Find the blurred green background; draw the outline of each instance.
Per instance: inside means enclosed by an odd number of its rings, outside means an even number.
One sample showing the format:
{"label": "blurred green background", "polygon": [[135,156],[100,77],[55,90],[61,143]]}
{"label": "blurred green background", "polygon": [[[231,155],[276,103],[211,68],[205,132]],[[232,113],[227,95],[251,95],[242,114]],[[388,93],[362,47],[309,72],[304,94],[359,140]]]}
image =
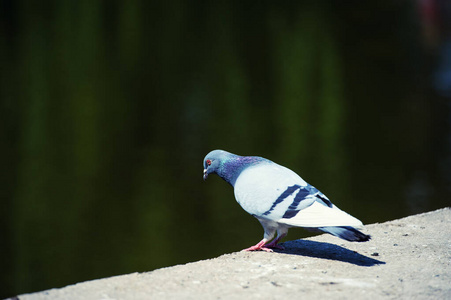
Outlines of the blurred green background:
{"label": "blurred green background", "polygon": [[[211,149],[224,149],[238,154],[263,156],[291,168],[327,195],[339,207],[367,223],[381,222],[450,205],[451,162],[450,147],[450,86],[447,75],[445,46],[450,31],[439,5],[447,1],[283,1],[109,1],[52,1],[0,0],[0,195],[1,199],[0,222],[0,298],[108,276],[153,269],[213,257],[247,247],[259,241],[264,233],[260,224],[241,209],[234,199],[232,188],[213,175],[204,183],[202,179],[202,160]],[[287,239],[291,240],[306,236],[302,229],[292,229]]]}

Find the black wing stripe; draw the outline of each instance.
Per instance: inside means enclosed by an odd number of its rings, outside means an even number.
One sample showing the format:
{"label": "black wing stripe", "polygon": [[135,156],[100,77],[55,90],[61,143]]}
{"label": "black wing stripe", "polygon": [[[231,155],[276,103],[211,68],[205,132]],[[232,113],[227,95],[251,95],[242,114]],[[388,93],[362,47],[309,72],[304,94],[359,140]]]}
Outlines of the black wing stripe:
{"label": "black wing stripe", "polygon": [[330,200],[324,197],[326,196],[317,194],[316,197],[320,199],[318,202],[322,203],[322,204],[327,206],[331,208],[333,207],[333,206]]}
{"label": "black wing stripe", "polygon": [[276,199],[276,200],[272,205],[270,209],[263,213],[263,215],[267,215],[271,213],[279,203],[280,203],[285,199],[292,194],[298,189],[301,187],[298,185],[294,185],[289,187]]}
{"label": "black wing stripe", "polygon": [[306,189],[300,189],[300,190],[291,204],[286,211],[282,218],[287,218],[287,219],[292,218],[301,210],[297,209],[297,208],[300,202],[306,198],[310,193],[310,191]]}
{"label": "black wing stripe", "polygon": [[[299,211],[311,205],[315,201],[320,203],[331,208],[334,207],[333,206],[329,199],[313,186],[308,185],[301,188],[295,198],[291,204],[287,209],[282,218],[289,219],[295,217]],[[299,207],[300,202],[306,199],[310,195],[309,199],[313,202],[307,203]]]}

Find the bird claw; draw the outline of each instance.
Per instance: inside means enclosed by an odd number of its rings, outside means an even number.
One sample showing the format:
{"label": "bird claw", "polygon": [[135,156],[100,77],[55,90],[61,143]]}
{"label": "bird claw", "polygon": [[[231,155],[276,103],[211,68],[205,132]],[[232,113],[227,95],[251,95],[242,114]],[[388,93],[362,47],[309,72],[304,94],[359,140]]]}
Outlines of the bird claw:
{"label": "bird claw", "polygon": [[255,251],[260,250],[268,252],[273,252],[273,250],[267,247],[265,244],[267,241],[268,240],[264,239],[255,245],[248,248],[241,250],[247,252],[251,251]]}
{"label": "bird claw", "polygon": [[258,251],[259,250],[267,252],[275,252],[271,249],[266,247],[261,246],[263,247],[257,247],[257,245],[250,247],[242,250],[242,252]]}
{"label": "bird claw", "polygon": [[282,250],[285,250],[285,248],[277,243],[287,234],[283,234],[281,235],[269,243],[265,245],[265,247],[270,248]]}
{"label": "bird claw", "polygon": [[284,234],[279,237],[275,239],[271,242],[267,244],[265,244],[267,241],[268,240],[264,239],[255,245],[248,248],[241,250],[245,252],[253,251],[257,251],[259,250],[267,252],[274,252],[273,248],[274,249],[284,250],[286,249],[282,246],[278,244],[278,243],[285,234]]}

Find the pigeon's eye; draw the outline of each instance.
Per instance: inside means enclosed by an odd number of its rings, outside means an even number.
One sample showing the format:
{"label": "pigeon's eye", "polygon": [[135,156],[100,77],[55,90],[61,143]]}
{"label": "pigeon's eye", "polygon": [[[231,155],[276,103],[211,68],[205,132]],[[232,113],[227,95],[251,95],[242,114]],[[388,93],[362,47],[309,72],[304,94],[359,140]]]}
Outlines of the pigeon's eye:
{"label": "pigeon's eye", "polygon": [[210,166],[212,162],[210,162],[212,161],[208,159],[207,161],[206,159],[206,163],[209,167]]}

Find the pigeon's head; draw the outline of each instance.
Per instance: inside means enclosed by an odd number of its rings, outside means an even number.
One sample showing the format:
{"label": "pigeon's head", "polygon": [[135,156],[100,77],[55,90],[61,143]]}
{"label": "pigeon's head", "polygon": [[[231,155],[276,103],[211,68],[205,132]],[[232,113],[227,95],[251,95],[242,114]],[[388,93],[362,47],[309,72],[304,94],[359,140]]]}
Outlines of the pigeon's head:
{"label": "pigeon's head", "polygon": [[218,174],[223,167],[224,163],[225,162],[229,160],[236,155],[223,150],[213,150],[205,156],[203,163],[204,168],[203,173],[203,179],[206,180],[209,174],[213,173],[214,174]]}
{"label": "pigeon's head", "polygon": [[204,168],[203,175],[205,181],[210,173],[216,174],[233,186],[241,173],[245,169],[250,166],[257,164],[270,162],[270,161],[261,157],[255,156],[241,156],[233,154],[223,150],[214,150],[207,154],[204,159],[203,164]]}

